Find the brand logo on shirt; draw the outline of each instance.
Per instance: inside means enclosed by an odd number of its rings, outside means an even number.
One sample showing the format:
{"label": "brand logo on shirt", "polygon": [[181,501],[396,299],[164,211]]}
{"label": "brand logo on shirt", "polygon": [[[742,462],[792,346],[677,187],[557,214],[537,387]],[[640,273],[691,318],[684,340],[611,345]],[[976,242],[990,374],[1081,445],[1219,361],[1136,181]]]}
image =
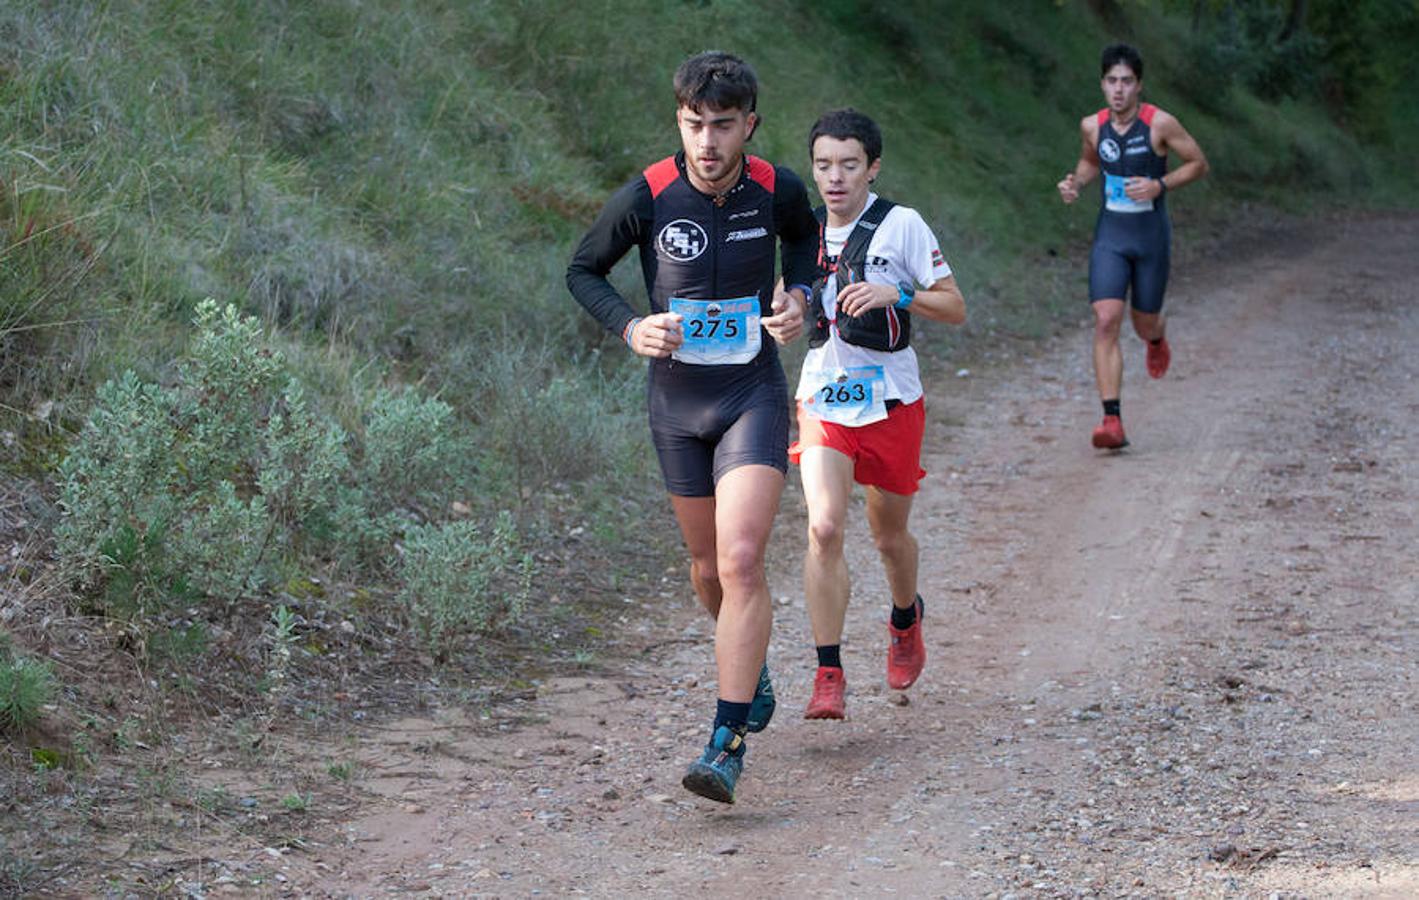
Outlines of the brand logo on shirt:
{"label": "brand logo on shirt", "polygon": [[698,258],[707,248],[708,241],[706,233],[700,225],[688,219],[677,219],[667,224],[660,232],[657,238],[657,246],[662,254],[674,261],[687,262]]}
{"label": "brand logo on shirt", "polygon": [[760,211],[756,208],[733,213],[728,216],[728,219],[732,221],[738,219],[756,217]]}
{"label": "brand logo on shirt", "polygon": [[1111,138],[1106,138],[1099,143],[1098,150],[1099,155],[1105,162],[1116,162],[1120,157],[1120,149],[1116,141]]}
{"label": "brand logo on shirt", "polygon": [[729,232],[726,236],[726,242],[734,242],[750,240],[766,237],[768,234],[767,228],[762,227],[753,228]]}

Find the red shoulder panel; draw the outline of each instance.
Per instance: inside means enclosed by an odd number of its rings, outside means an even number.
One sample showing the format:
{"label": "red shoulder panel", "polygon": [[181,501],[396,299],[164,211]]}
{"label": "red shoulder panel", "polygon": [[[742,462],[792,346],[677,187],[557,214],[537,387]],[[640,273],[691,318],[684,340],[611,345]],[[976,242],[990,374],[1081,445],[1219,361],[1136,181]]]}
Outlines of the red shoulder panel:
{"label": "red shoulder panel", "polygon": [[1140,105],[1139,118],[1147,125],[1151,127],[1154,117],[1159,110],[1156,106],[1146,103]]}
{"label": "red shoulder panel", "polygon": [[774,191],[776,180],[776,173],[773,165],[762,159],[748,154],[746,160],[750,178],[766,189],[771,195]]}
{"label": "red shoulder panel", "polygon": [[678,178],[680,173],[673,155],[661,160],[647,167],[643,172],[652,193],[652,197],[657,197],[661,192]]}
{"label": "red shoulder panel", "polygon": [[1110,110],[1106,107],[1098,111],[1096,115],[1096,121],[1099,126],[1102,126],[1108,122],[1110,117]]}

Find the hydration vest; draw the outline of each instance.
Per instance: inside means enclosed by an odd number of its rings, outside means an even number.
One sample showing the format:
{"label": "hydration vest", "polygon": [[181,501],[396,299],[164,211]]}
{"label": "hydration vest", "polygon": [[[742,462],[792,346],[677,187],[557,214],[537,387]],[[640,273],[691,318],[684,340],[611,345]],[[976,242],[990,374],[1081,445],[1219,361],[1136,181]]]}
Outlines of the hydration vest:
{"label": "hydration vest", "polygon": [[[836,259],[830,262],[826,245],[827,207],[816,208],[815,215],[819,222],[819,276],[814,285],[809,305],[810,347],[818,346],[825,342],[834,323],[841,338],[848,343],[874,350],[893,352],[899,351],[909,346],[911,327],[910,313],[893,307],[875,308],[859,316],[835,315],[833,323],[828,320],[823,306],[822,293],[829,277],[836,278],[839,292],[848,284],[865,280],[866,258],[871,239],[895,203],[879,196],[860,217]],[[840,272],[846,272],[845,278],[837,277]]]}

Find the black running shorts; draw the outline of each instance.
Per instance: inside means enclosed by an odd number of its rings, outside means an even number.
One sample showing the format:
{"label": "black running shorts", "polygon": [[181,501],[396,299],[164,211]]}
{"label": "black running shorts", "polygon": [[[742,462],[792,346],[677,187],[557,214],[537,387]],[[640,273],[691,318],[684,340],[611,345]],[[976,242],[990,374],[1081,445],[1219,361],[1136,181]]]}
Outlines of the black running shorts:
{"label": "black running shorts", "polygon": [[1090,258],[1089,277],[1089,294],[1091,302],[1103,299],[1128,299],[1136,311],[1155,314],[1161,311],[1170,269],[1171,224],[1166,215],[1149,213],[1129,214],[1106,214],[1100,217]]}
{"label": "black running shorts", "polygon": [[786,473],[790,415],[786,379],[776,354],[762,354],[756,361],[740,366],[702,366],[661,359],[652,361],[648,383],[648,404],[650,429],[667,489],[672,495],[691,497],[713,497],[716,482],[727,472],[742,465],[763,464]]}

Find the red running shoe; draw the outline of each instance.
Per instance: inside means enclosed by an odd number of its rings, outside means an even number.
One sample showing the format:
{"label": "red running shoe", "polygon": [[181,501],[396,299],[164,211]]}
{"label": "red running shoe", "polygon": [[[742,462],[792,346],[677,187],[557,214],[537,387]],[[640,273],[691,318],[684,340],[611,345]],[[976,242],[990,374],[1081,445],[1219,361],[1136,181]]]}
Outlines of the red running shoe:
{"label": "red running shoe", "polygon": [[804,714],[804,719],[845,719],[845,679],[843,669],[834,667],[820,666],[817,670],[814,681],[812,696]]}
{"label": "red running shoe", "polygon": [[1120,418],[1116,416],[1109,415],[1104,417],[1100,425],[1095,428],[1092,434],[1092,443],[1094,447],[1104,449],[1119,449],[1128,445]]}
{"label": "red running shoe", "polygon": [[916,621],[906,629],[900,630],[888,623],[890,641],[887,658],[887,679],[889,687],[896,690],[905,690],[915,682],[924,668],[925,652],[922,630],[923,605],[918,597]]}
{"label": "red running shoe", "polygon": [[1146,363],[1147,371],[1152,378],[1159,379],[1164,376],[1170,364],[1171,354],[1166,338],[1161,338],[1156,342],[1147,342]]}

